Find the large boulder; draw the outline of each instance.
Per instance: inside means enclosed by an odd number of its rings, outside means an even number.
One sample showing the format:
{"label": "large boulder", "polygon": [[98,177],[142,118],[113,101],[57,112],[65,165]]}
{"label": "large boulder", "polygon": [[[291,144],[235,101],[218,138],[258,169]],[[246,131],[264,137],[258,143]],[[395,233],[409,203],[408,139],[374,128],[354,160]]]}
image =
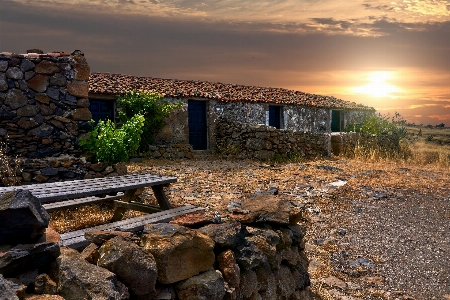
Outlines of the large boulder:
{"label": "large boulder", "polygon": [[224,280],[220,271],[211,270],[209,271],[192,277],[181,283],[177,287],[177,295],[180,300],[223,300],[225,293],[225,284]]}
{"label": "large boulder", "polygon": [[40,201],[27,190],[17,190],[0,194],[0,244],[25,244],[34,242],[43,234],[49,223],[49,215],[40,203]]}
{"label": "large boulder", "polygon": [[58,288],[59,294],[67,300],[90,299],[99,299],[118,300],[122,299],[116,275],[108,270],[91,264],[85,261],[77,251],[69,248],[61,248],[61,255],[57,258],[55,268],[57,269],[53,271],[57,274]]}
{"label": "large boulder", "polygon": [[127,241],[123,238],[118,236],[103,244],[98,251],[100,256],[97,262],[98,266],[106,268],[117,275],[119,280],[127,285],[132,294],[139,297],[146,296],[150,297],[155,294],[155,286],[158,272],[155,260],[152,255],[148,253],[142,248],[132,242]]}
{"label": "large boulder", "polygon": [[12,248],[8,251],[0,254],[0,273],[9,276],[14,276],[30,270],[37,269],[41,272],[46,272],[49,266],[60,254],[60,246],[56,243],[41,243],[37,244],[20,244]]}
{"label": "large boulder", "polygon": [[194,230],[174,224],[149,224],[145,226],[141,241],[142,246],[154,256],[158,269],[158,281],[164,284],[169,284],[189,278],[202,272],[206,271],[212,267],[215,260],[215,256],[213,251],[214,243],[212,239],[205,235]]}

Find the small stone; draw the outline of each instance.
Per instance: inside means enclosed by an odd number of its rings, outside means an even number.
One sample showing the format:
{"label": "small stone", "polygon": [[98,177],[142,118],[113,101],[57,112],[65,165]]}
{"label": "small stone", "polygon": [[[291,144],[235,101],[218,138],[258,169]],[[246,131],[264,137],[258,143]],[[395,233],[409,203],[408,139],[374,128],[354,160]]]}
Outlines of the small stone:
{"label": "small stone", "polygon": [[50,85],[52,85],[62,87],[66,85],[67,83],[66,77],[63,75],[59,73],[58,73],[50,77]]}
{"label": "small stone", "polygon": [[334,276],[330,276],[323,279],[323,283],[331,287],[337,287],[341,289],[345,289],[347,286],[347,284],[345,282],[338,278]]}
{"label": "small stone", "polygon": [[98,253],[99,246],[93,243],[92,243],[82,250],[81,255],[84,259],[90,263],[95,264],[97,264],[97,262],[100,256],[99,251]]}
{"label": "small stone", "polygon": [[56,73],[60,71],[58,67],[55,63],[52,62],[47,60],[43,60],[38,64],[36,65],[35,70],[36,73],[51,75]]}
{"label": "small stone", "polygon": [[6,77],[4,73],[0,73],[0,91],[7,91],[8,89],[8,85]]}
{"label": "small stone", "polygon": [[79,99],[77,102],[77,106],[79,107],[88,108],[90,104],[89,99],[87,98],[81,98],[83,99]]}
{"label": "small stone", "polygon": [[50,98],[45,94],[38,94],[35,96],[35,100],[41,103],[45,104],[49,104],[50,102]]}
{"label": "small stone", "polygon": [[0,72],[5,72],[7,70],[8,66],[8,62],[6,61],[0,61]]}
{"label": "small stone", "polygon": [[27,82],[27,86],[35,91],[40,93],[45,92],[48,86],[49,82],[48,76],[40,74],[37,74]]}
{"label": "small stone", "polygon": [[19,80],[23,79],[24,74],[23,73],[20,69],[21,68],[15,67],[10,67],[6,72],[6,76],[11,79],[15,80]]}
{"label": "small stone", "polygon": [[68,93],[72,95],[77,97],[86,98],[88,97],[88,93],[89,87],[87,82],[83,81],[72,81],[67,84],[67,89]]}
{"label": "small stone", "polygon": [[75,64],[73,65],[74,75],[74,79],[77,80],[84,81],[88,81],[89,79],[90,71],[90,67],[86,64]]}
{"label": "small stone", "polygon": [[23,59],[20,65],[20,69],[24,72],[26,72],[34,69],[35,65],[35,64],[27,59]]}
{"label": "small stone", "polygon": [[57,286],[55,282],[46,274],[42,274],[38,275],[34,281],[34,292],[41,295],[44,294],[55,295],[57,292]]}
{"label": "small stone", "polygon": [[88,108],[77,108],[76,110],[75,108],[74,114],[73,116],[74,120],[88,121],[92,119],[92,114]]}
{"label": "small stone", "polygon": [[17,110],[17,117],[31,117],[35,116],[38,112],[38,109],[36,105],[27,105],[18,109]]}
{"label": "small stone", "polygon": [[28,99],[26,95],[21,91],[17,89],[10,89],[6,94],[5,100],[4,102],[5,104],[10,106],[14,110],[24,106],[28,103]]}
{"label": "small stone", "polygon": [[49,176],[54,176],[58,174],[58,170],[57,168],[47,167],[40,170],[40,171],[42,175]]}

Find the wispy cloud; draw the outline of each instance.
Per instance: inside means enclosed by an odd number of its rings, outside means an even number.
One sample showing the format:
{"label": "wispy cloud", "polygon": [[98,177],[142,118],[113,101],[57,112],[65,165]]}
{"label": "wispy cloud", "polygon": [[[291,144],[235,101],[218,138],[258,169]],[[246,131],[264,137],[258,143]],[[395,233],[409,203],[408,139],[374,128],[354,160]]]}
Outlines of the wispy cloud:
{"label": "wispy cloud", "polygon": [[378,36],[388,34],[389,30],[395,29],[422,30],[426,24],[433,22],[442,22],[450,20],[450,14],[447,1],[429,0],[416,0],[395,2],[387,1],[374,1],[360,0],[356,1],[338,0],[332,1],[326,0],[308,1],[286,0],[263,0],[259,1],[249,0],[210,0],[201,2],[185,0],[108,0],[73,0],[69,2],[64,0],[3,0],[9,2],[19,3],[33,7],[41,7],[79,12],[95,11],[99,13],[121,15],[140,15],[150,17],[173,18],[181,18],[187,20],[201,20],[207,22],[226,22],[246,24],[259,24],[260,29],[277,32],[292,32],[303,33],[320,32],[330,34],[344,34],[362,36]]}
{"label": "wispy cloud", "polygon": [[439,105],[435,104],[413,104],[415,105],[411,105],[410,104],[409,109],[415,109],[427,107],[435,107]]}

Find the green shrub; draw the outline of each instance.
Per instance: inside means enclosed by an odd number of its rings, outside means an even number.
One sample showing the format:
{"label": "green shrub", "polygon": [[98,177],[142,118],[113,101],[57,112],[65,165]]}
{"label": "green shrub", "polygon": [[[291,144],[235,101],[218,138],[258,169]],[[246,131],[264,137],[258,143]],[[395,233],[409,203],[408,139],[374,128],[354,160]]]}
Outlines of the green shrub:
{"label": "green shrub", "polygon": [[104,121],[100,120],[93,130],[88,135],[88,139],[80,139],[80,146],[93,154],[96,161],[115,163],[127,161],[130,155],[134,154],[138,150],[141,139],[142,129],[144,125],[144,115],[136,114],[119,128],[110,120]]}
{"label": "green shrub", "polygon": [[406,121],[401,118],[400,114],[396,112],[392,118],[388,115],[375,114],[368,117],[360,124],[349,124],[344,131],[349,132],[351,131],[356,132],[360,132],[364,134],[370,134],[379,135],[393,133],[397,134],[401,138],[406,137],[406,126],[405,128]]}
{"label": "green shrub", "polygon": [[156,93],[149,93],[133,91],[118,98],[118,103],[119,109],[118,116],[121,121],[125,122],[131,119],[135,114],[142,114],[145,119],[143,129],[143,135],[140,144],[141,149],[143,150],[154,141],[155,134],[162,129],[166,123],[165,120],[173,110],[178,108],[182,105],[181,101],[175,104],[167,101],[163,101],[161,96]]}

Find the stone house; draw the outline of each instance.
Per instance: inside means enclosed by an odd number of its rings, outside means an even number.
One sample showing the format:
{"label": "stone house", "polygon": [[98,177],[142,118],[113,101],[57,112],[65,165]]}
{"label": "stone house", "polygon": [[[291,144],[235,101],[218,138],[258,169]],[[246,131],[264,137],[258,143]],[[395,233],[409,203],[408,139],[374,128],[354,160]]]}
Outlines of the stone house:
{"label": "stone house", "polygon": [[155,144],[191,144],[194,150],[209,150],[214,151],[216,147],[216,128],[219,121],[269,125],[278,129],[296,132],[306,132],[316,134],[329,134],[342,131],[350,123],[359,123],[363,117],[374,112],[373,108],[327,96],[323,96],[279,88],[272,88],[219,83],[215,82],[181,80],[131,76],[127,75],[104,73],[91,73],[89,80],[89,90],[90,110],[95,120],[106,118],[114,119],[117,106],[116,102],[117,96],[133,90],[149,92],[156,92],[162,95],[166,101],[176,102],[181,101],[184,105],[169,117],[168,124],[156,138]]}

